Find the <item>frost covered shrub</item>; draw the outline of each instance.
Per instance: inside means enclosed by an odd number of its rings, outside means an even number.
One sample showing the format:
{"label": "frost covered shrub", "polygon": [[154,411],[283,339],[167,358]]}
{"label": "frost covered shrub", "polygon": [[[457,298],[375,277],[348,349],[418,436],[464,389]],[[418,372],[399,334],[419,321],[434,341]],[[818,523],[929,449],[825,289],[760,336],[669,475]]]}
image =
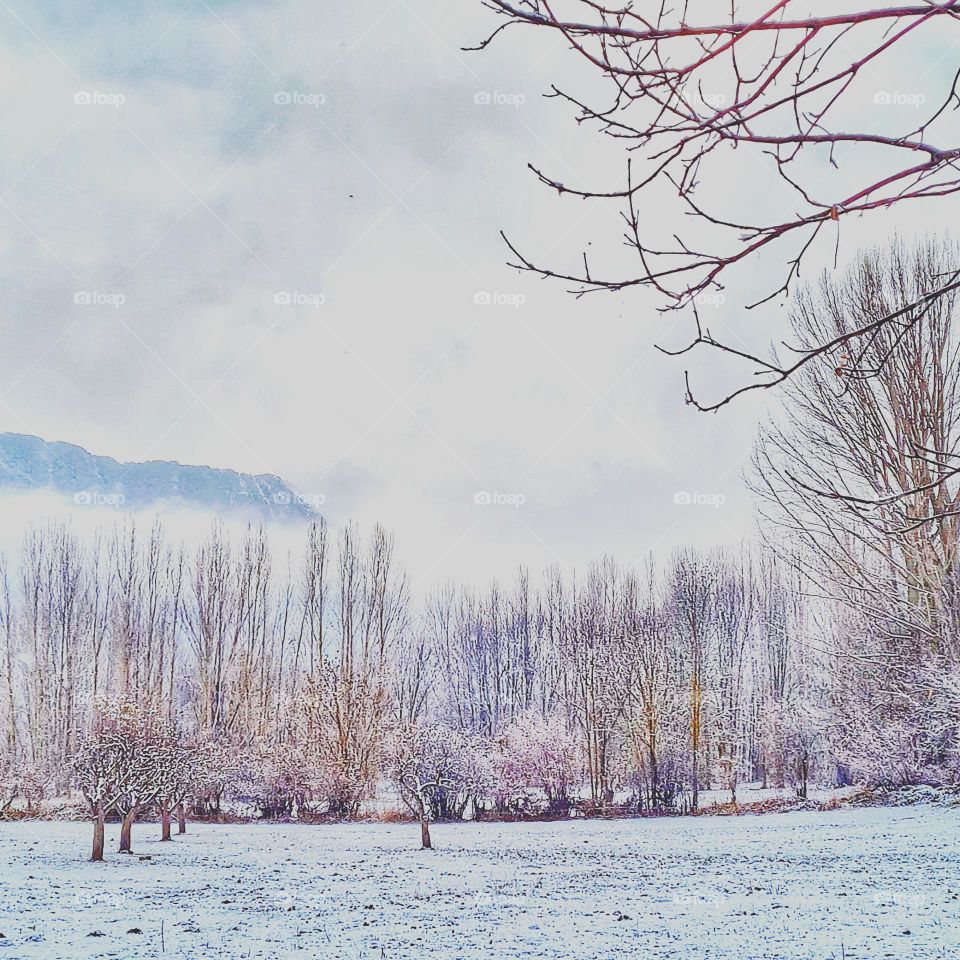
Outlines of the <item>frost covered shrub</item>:
{"label": "frost covered shrub", "polygon": [[64,821],[83,821],[88,820],[90,815],[88,806],[82,796],[74,794],[69,796],[60,796],[46,799],[41,802],[37,811],[40,816],[45,819]]}
{"label": "frost covered shrub", "polygon": [[506,728],[498,742],[494,763],[495,773],[495,802],[500,811],[514,813],[543,812],[553,815],[565,815],[569,813],[571,801],[583,777],[583,753],[578,739],[571,734],[562,718],[557,714],[547,717],[525,713]]}
{"label": "frost covered shrub", "polygon": [[[840,754],[855,781],[877,786],[894,787],[921,782],[925,779],[927,763],[915,728],[908,718],[891,719],[881,723],[864,724],[849,732],[854,735],[848,738]],[[856,750],[853,744],[850,740],[855,740]]]}
{"label": "frost covered shrub", "polygon": [[226,743],[218,743],[209,740],[198,745],[191,781],[184,803],[197,815],[203,817],[218,816],[221,812],[224,799],[233,800],[239,791],[250,762],[249,749]]}
{"label": "frost covered shrub", "polygon": [[285,744],[278,745],[260,742],[249,747],[235,767],[230,778],[230,798],[253,809],[259,817],[266,819],[285,819],[299,816],[310,796],[310,771],[303,754],[297,747]]}
{"label": "frost covered shrub", "polygon": [[680,808],[685,794],[682,763],[675,757],[659,760],[656,779],[652,777],[648,763],[641,757],[637,766],[629,770],[625,778],[624,786],[628,795],[627,804],[634,812],[669,811]]}
{"label": "frost covered shrub", "polygon": [[627,792],[627,802],[634,812],[672,810],[678,803],[689,775],[688,736],[685,719],[675,700],[668,700],[665,711],[642,713],[628,728],[626,741],[627,753],[623,785]]}
{"label": "frost covered shrub", "polygon": [[0,816],[5,815],[12,807],[20,792],[20,784],[19,779],[14,770],[13,763],[4,760],[0,765]]}
{"label": "frost covered shrub", "polygon": [[839,721],[833,735],[838,757],[853,781],[875,786],[888,787],[922,784],[953,786],[958,784],[957,717],[960,713],[960,672],[937,660],[930,659],[907,674],[886,670],[866,675],[865,694],[842,703]]}
{"label": "frost covered shrub", "polygon": [[0,816],[25,815],[43,815],[43,808],[51,791],[50,786],[51,778],[36,767],[10,758],[0,762]]}

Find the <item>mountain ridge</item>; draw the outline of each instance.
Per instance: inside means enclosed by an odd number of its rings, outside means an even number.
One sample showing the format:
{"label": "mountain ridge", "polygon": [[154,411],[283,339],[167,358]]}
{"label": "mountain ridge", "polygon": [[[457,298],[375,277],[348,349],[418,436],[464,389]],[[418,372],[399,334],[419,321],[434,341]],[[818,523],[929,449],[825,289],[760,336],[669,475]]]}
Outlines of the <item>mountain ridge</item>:
{"label": "mountain ridge", "polygon": [[66,441],[49,441],[34,435],[2,432],[0,436],[0,490],[21,492],[48,489],[72,498],[76,506],[100,506],[136,510],[167,504],[199,507],[219,511],[253,512],[266,520],[315,519],[320,515],[312,498],[304,497],[276,474],[246,474],[232,469],[187,464],[169,460],[123,461],[90,452],[83,447]]}

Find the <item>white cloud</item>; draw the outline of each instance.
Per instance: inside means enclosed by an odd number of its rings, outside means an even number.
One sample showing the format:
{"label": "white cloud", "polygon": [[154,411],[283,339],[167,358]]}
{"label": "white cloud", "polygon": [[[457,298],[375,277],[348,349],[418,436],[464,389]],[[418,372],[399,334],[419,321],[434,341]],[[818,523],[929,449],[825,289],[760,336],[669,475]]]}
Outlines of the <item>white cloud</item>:
{"label": "white cloud", "polygon": [[[0,82],[21,92],[3,100],[5,198],[0,207],[0,249],[4,250],[0,415],[5,428],[70,441],[121,459],[166,458],[282,475],[300,489],[324,493],[330,520],[381,521],[393,530],[415,576],[507,574],[519,562],[580,564],[604,551],[637,557],[654,544],[732,542],[752,532],[750,508],[739,476],[763,402],[748,401],[717,417],[701,417],[682,405],[682,368],[650,350],[655,339],[679,343],[689,334],[645,295],[568,297],[561,288],[506,269],[501,227],[532,254],[574,269],[587,242],[596,266],[608,273],[633,266],[617,249],[617,204],[586,205],[540,188],[525,166],[529,160],[575,183],[622,180],[622,152],[574,127],[567,105],[538,97],[559,74],[587,86],[596,82],[560,48],[537,39],[496,45],[482,55],[459,52],[492,26],[481,6],[428,0],[390,5],[360,2],[328,9],[289,0],[268,6],[231,4],[89,12],[66,27],[39,19],[10,33]],[[783,336],[786,323],[776,308],[744,318],[738,304],[771,286],[773,260],[744,275],[711,321],[759,346]],[[765,203],[756,169],[740,169],[722,186],[732,202]],[[722,510],[676,509],[677,490],[724,494]],[[123,292],[123,307],[77,310],[76,290]],[[475,491],[522,493],[527,501],[515,510],[478,509]],[[878,234],[867,221],[844,226],[842,256]],[[73,103],[76,90],[123,93],[123,105]],[[323,296],[323,305],[275,303],[277,291]],[[918,210],[885,221],[914,231],[927,215]],[[691,360],[711,386],[716,361]],[[656,223],[670,208],[666,197],[645,214]],[[280,103],[277,91],[324,98]],[[489,305],[475,304],[477,292],[504,295]]]}

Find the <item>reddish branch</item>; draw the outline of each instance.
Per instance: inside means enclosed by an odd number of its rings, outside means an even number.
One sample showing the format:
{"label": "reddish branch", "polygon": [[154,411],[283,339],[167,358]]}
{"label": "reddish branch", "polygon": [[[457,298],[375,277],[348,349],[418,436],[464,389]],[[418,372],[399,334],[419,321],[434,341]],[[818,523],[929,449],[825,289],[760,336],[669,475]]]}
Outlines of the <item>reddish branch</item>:
{"label": "reddish branch", "polygon": [[[648,286],[659,293],[667,310],[694,306],[698,298],[722,288],[732,267],[753,260],[776,240],[792,244],[780,285],[752,307],[788,292],[806,253],[826,228],[837,240],[844,218],[884,210],[908,200],[946,196],[960,191],[960,147],[951,113],[958,105],[959,70],[945,86],[941,98],[914,128],[891,133],[868,128],[877,115],[866,109],[857,114],[866,129],[848,129],[836,116],[842,103],[849,111],[853,81],[873,70],[887,69],[910,35],[960,28],[960,0],[933,0],[814,17],[803,4],[780,0],[753,19],[696,23],[689,2],[643,4],[656,10],[652,15],[586,0],[567,0],[565,7],[578,16],[560,16],[557,0],[485,0],[485,4],[506,19],[479,48],[510,26],[530,26],[555,32],[612,82],[610,101],[592,106],[554,86],[551,93],[576,107],[578,123],[592,123],[630,150],[624,185],[613,190],[570,186],[530,164],[539,181],[559,192],[587,199],[622,199],[626,246],[636,255],[637,268],[623,276],[596,275],[584,253],[582,270],[566,273],[532,261],[507,239],[517,269],[569,282],[575,295]],[[736,149],[766,156],[785,186],[789,216],[759,223],[721,213],[722,191],[713,189],[711,202],[695,196],[699,182],[728,177]],[[666,246],[651,237],[653,227],[643,218],[641,196],[666,185],[701,229],[719,238],[714,249],[679,234]],[[851,171],[881,170],[840,192],[818,175],[803,174],[796,162],[804,152],[821,151],[828,170],[849,156]],[[769,377],[744,389],[774,386],[806,361],[782,367],[721,344],[703,333],[697,320],[698,335],[689,347],[708,345],[757,364]],[[878,321],[881,326],[923,306],[919,302]],[[743,389],[717,403],[697,404],[688,388],[688,399],[701,409],[716,410]],[[844,338],[856,342],[872,334],[873,325]]]}

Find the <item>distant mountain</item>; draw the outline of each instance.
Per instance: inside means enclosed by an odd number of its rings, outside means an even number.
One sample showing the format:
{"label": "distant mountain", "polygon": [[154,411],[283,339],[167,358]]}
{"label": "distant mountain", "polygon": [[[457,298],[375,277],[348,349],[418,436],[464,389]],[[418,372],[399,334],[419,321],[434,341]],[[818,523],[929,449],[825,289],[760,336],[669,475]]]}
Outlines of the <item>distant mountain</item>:
{"label": "distant mountain", "polygon": [[77,506],[96,506],[135,510],[152,507],[184,505],[219,512],[247,512],[263,520],[309,519],[319,516],[313,499],[300,495],[277,476],[245,474],[226,469],[184,465],[169,461],[123,463],[108,457],[93,455],[82,447],[62,442],[49,442],[37,437],[12,433],[0,433],[0,490],[25,491],[51,489],[70,498]]}

